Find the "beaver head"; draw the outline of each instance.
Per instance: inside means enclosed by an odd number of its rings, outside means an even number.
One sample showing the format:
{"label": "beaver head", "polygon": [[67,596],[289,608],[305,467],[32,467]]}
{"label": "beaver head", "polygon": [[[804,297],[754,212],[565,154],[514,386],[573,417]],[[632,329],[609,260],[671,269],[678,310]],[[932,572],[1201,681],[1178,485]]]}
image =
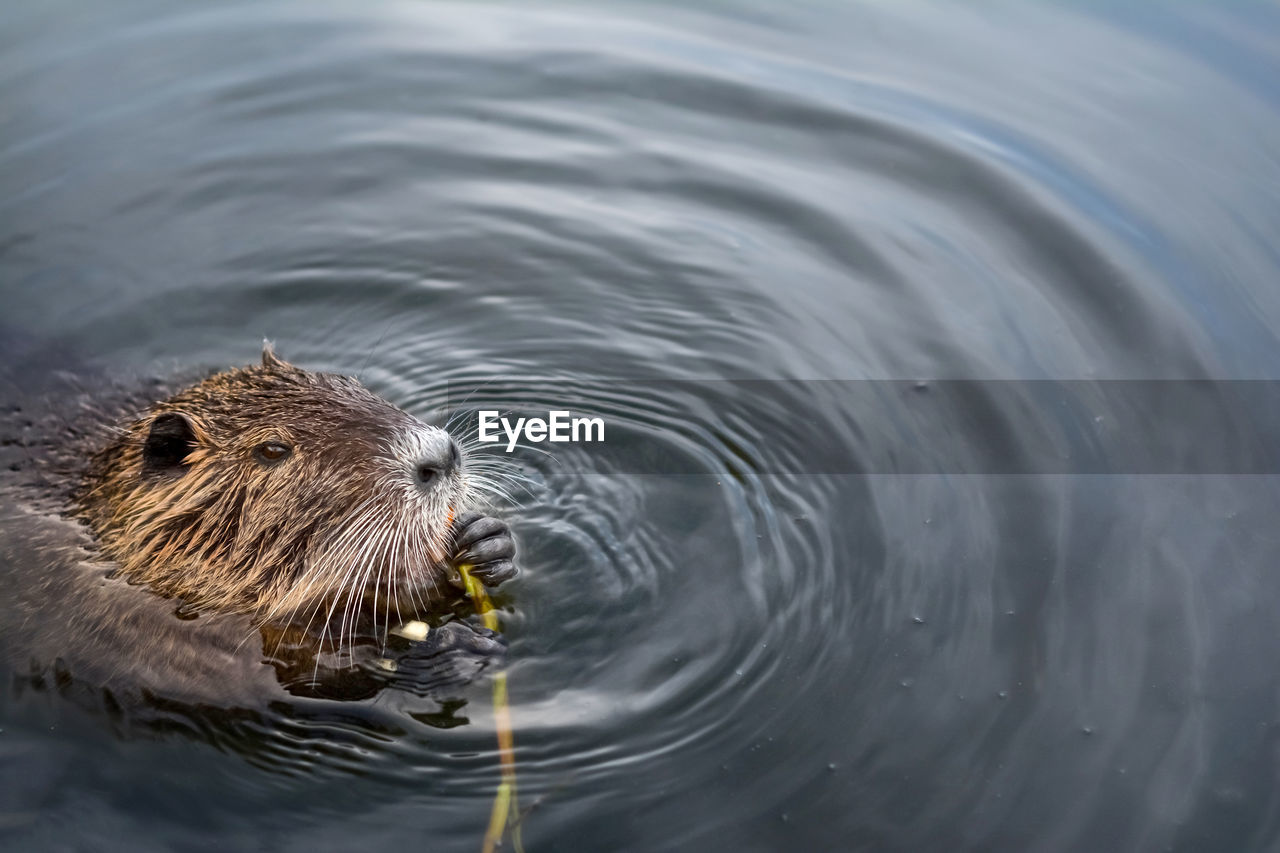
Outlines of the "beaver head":
{"label": "beaver head", "polygon": [[93,459],[77,500],[78,512],[94,531],[104,555],[117,563],[119,575],[199,608],[253,612],[266,619],[276,615],[348,616],[369,599],[385,610],[423,609],[444,595],[451,570],[448,561],[461,540],[481,550],[496,568],[491,583],[510,575],[513,546],[504,525],[471,512],[473,534],[459,536],[459,517],[473,496],[464,453],[446,431],[422,422],[380,398],[351,378],[302,370],[276,357],[267,345],[260,365],[222,372],[155,405],[123,429]]}

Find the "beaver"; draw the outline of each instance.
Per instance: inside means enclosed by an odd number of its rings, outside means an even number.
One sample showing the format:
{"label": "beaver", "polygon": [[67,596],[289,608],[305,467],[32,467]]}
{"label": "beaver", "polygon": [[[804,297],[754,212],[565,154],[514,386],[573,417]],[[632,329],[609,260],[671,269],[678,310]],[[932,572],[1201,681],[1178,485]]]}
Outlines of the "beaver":
{"label": "beaver", "polygon": [[[373,694],[385,683],[367,678],[371,660],[386,668],[396,626],[420,618],[434,626],[427,641],[409,645],[451,663],[451,675],[463,677],[483,669],[485,658],[501,650],[501,639],[456,617],[462,564],[489,587],[516,575],[514,539],[506,522],[475,509],[485,476],[453,437],[393,406],[350,377],[308,371],[284,361],[265,341],[260,364],[220,372],[119,418],[99,418],[57,431],[60,442],[5,441],[26,451],[11,470],[35,469],[22,488],[0,489],[0,590],[10,609],[0,623],[0,645],[13,668],[37,681],[74,682],[108,692],[117,706],[123,696],[148,696],[218,706],[265,705],[281,691],[352,699]],[[330,694],[322,689],[327,675],[361,672],[367,675]],[[450,652],[466,653],[464,668]]]}

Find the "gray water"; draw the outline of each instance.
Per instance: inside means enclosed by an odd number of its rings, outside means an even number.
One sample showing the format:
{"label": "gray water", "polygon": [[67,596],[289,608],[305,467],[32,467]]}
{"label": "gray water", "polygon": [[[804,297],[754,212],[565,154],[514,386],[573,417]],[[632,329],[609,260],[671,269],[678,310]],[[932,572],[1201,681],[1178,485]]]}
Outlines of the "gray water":
{"label": "gray water", "polygon": [[[1199,381],[1236,400],[1280,377],[1280,14],[1274,5],[851,3],[570,4],[277,2],[189,5],[131,1],[10,3],[0,26],[0,321],[35,372],[65,359],[114,372],[168,373],[252,362],[263,336],[304,367],[353,373],[400,406],[427,417],[451,402],[555,400],[607,415],[612,444],[513,454],[526,485],[502,511],[520,539],[522,575],[500,591],[527,850],[1268,850],[1280,845],[1279,486],[1264,427],[1239,446],[1179,413]],[[6,689],[0,708],[0,841],[16,849],[478,850],[499,773],[487,681],[430,720],[390,715],[372,698],[322,726],[282,707],[267,739],[228,743],[206,732],[134,736],[46,695]],[[1053,437],[1113,412],[1139,432],[1081,468]],[[1164,417],[1125,401],[1173,391]],[[1136,463],[1121,450],[1149,446],[1161,448]]]}

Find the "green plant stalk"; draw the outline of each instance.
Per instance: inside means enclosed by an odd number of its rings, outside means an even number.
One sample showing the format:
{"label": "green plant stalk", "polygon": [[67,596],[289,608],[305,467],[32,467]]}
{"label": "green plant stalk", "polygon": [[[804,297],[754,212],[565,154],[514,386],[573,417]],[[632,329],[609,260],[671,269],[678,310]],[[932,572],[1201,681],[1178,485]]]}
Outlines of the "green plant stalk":
{"label": "green plant stalk", "polygon": [[[501,781],[496,792],[489,824],[482,847],[482,853],[492,853],[499,846],[506,831],[510,827],[514,849],[519,853],[523,853],[519,822],[513,733],[505,672],[499,672],[493,678],[493,706],[501,769]],[[499,630],[497,614],[489,597],[482,584],[472,576],[469,564],[458,567],[466,589],[485,627],[495,632]]]}

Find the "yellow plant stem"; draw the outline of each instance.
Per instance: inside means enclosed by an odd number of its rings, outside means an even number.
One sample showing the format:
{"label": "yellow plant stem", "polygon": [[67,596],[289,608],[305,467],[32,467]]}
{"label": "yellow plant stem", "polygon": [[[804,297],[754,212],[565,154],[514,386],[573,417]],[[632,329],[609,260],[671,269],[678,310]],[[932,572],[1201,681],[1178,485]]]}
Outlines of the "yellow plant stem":
{"label": "yellow plant stem", "polygon": [[[523,853],[519,823],[513,731],[508,696],[506,672],[499,672],[493,678],[493,699],[494,717],[501,768],[501,781],[496,792],[489,824],[482,847],[482,853],[492,853],[499,846],[508,827],[512,828],[513,847],[519,853]],[[470,565],[461,565],[459,569],[467,591],[485,627],[495,632],[499,630],[497,614],[482,584],[472,576]]]}

